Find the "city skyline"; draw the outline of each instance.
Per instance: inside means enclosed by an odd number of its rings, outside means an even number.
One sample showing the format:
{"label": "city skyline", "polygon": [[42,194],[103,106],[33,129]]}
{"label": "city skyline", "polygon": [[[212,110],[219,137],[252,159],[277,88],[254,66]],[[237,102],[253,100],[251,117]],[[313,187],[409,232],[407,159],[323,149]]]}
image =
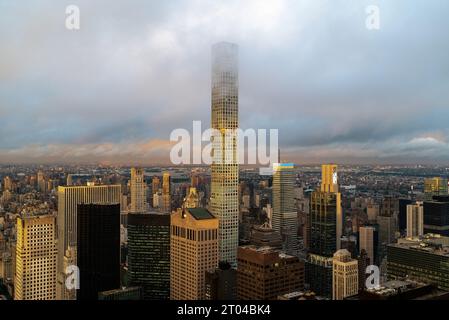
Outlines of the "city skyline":
{"label": "city skyline", "polygon": [[449,65],[444,53],[448,51],[448,22],[444,14],[449,5],[440,1],[429,1],[424,5],[404,2],[380,3],[381,30],[367,30],[365,7],[372,1],[348,1],[344,4],[327,1],[284,1],[216,2],[209,4],[189,1],[179,5],[132,1],[125,7],[107,2],[72,1],[81,9],[81,30],[71,31],[64,28],[65,4],[54,5],[47,1],[32,5],[1,2],[0,39],[5,45],[0,55],[0,163],[103,163],[136,165],[169,164],[170,132],[177,128],[191,129],[192,120],[210,121],[210,45],[222,41],[238,43],[240,50],[240,128],[278,128],[283,159],[301,164],[334,162],[345,164],[449,164],[449,132],[446,122],[449,99],[447,75]]}

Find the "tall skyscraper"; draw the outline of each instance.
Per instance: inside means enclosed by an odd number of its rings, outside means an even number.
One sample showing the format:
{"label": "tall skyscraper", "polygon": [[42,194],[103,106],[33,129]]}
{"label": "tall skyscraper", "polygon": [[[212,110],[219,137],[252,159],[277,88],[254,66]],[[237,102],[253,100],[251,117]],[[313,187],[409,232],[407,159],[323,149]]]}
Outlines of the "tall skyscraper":
{"label": "tall skyscraper", "polygon": [[354,295],[358,293],[358,288],[359,284],[358,279],[358,261],[351,258],[351,254],[345,249],[341,249],[336,252],[333,257],[333,300],[342,300],[346,297]]}
{"label": "tall skyscraper", "polygon": [[[64,264],[64,256],[69,246],[73,247],[77,247],[77,205],[84,203],[92,203],[111,204],[120,203],[121,197],[121,185],[94,185],[92,186],[82,186],[58,187],[58,214],[57,218],[58,230],[58,261],[57,266],[58,270],[57,289],[57,299],[62,300],[67,298],[68,293],[65,287],[65,280],[66,278]],[[70,260],[76,262],[76,254],[74,253]]]}
{"label": "tall skyscraper", "polygon": [[280,163],[274,164],[273,187],[273,209],[272,224],[273,230],[281,234],[283,245],[283,250],[286,254],[297,256],[299,248],[298,235],[298,217],[295,205],[294,187],[295,179],[294,165],[290,163]]}
{"label": "tall skyscraper", "polygon": [[414,237],[418,237],[423,235],[424,216],[423,209],[423,202],[416,202],[416,204],[407,205],[407,237],[413,238]]}
{"label": "tall skyscraper", "polygon": [[158,300],[169,299],[170,295],[170,214],[151,212],[149,213],[141,213],[129,214],[128,219],[128,285],[142,287],[143,291],[143,299],[148,300]]}
{"label": "tall skyscraper", "polygon": [[117,289],[120,287],[120,203],[115,204],[78,204],[77,213],[77,263],[79,270],[80,287],[77,291],[76,296],[77,300],[97,300],[100,292]]}
{"label": "tall skyscraper", "polygon": [[375,262],[375,243],[374,238],[375,234],[375,230],[373,227],[369,226],[363,226],[359,228],[359,248],[360,252],[365,251],[372,264],[376,263]]}
{"label": "tall skyscraper", "polygon": [[130,211],[131,213],[144,212],[147,210],[147,203],[146,196],[147,186],[144,179],[144,173],[143,169],[139,168],[131,168],[130,192],[131,194],[131,206]]}
{"label": "tall skyscraper", "polygon": [[322,165],[322,182],[319,190],[312,192],[311,197],[309,215],[309,254],[306,266],[306,282],[309,283],[311,289],[319,295],[330,298],[332,295],[332,263],[333,255],[338,249],[340,245],[342,226],[341,195],[338,191],[337,165]]}
{"label": "tall skyscraper", "polygon": [[435,196],[447,196],[448,194],[448,179],[440,177],[435,177],[433,178],[426,178],[424,182],[424,188],[425,200],[427,201],[431,201],[434,195]]}
{"label": "tall skyscraper", "polygon": [[205,281],[206,271],[213,272],[218,266],[218,228],[219,224],[218,219],[207,210],[202,208],[185,208],[179,210],[171,215],[171,233],[170,256],[170,298],[173,300],[204,300],[206,297],[205,291],[206,285]]}
{"label": "tall skyscraper", "polygon": [[14,300],[52,300],[56,299],[56,263],[57,257],[56,234],[56,222],[54,216],[46,215],[48,216],[25,217],[17,219],[17,236],[16,259],[15,291],[14,296]]}
{"label": "tall skyscraper", "polygon": [[304,289],[304,264],[298,257],[287,255],[269,247],[242,246],[238,248],[237,288],[238,299],[247,300],[273,300],[284,294],[302,290]]}
{"label": "tall skyscraper", "polygon": [[159,206],[161,207],[163,212],[168,212],[168,214],[171,210],[171,189],[170,191],[171,180],[170,173],[168,172],[164,172],[163,174],[162,189],[162,205]]}
{"label": "tall skyscraper", "polygon": [[238,48],[236,44],[222,42],[215,44],[212,48],[212,87],[211,102],[212,106],[211,121],[211,128],[219,132],[219,136],[212,137],[211,193],[210,206],[211,211],[219,220],[219,260],[228,262],[235,267],[237,260],[238,234],[238,216],[239,204],[238,193],[239,171],[237,148],[237,130],[239,126],[238,117]]}

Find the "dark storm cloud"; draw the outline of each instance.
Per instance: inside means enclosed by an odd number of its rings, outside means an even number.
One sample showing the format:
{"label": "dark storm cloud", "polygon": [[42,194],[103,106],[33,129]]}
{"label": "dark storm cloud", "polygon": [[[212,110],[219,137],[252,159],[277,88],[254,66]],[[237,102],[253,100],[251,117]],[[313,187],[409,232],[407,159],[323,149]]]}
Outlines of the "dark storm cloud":
{"label": "dark storm cloud", "polygon": [[[204,129],[210,122],[210,45],[223,39],[240,45],[240,121],[243,128],[279,128],[282,152],[297,161],[411,161],[448,162],[449,80],[449,41],[448,1],[342,1],[321,0],[307,1],[142,1],[113,2],[104,0],[88,1],[29,1],[0,1],[0,161],[24,160],[43,161],[55,158],[109,160],[138,156],[144,148],[147,157],[166,159],[168,149],[163,142],[174,128],[191,128],[193,120],[202,120]],[[72,33],[64,28],[65,6],[77,4],[81,11],[81,30]],[[381,30],[372,32],[365,28],[365,7],[371,4],[380,6]]]}

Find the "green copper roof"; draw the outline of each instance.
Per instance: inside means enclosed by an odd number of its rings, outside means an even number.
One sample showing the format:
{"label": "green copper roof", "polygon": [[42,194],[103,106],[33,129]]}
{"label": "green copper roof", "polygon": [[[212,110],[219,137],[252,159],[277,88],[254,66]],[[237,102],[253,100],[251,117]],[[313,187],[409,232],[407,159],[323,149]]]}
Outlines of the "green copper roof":
{"label": "green copper roof", "polygon": [[197,220],[212,219],[216,218],[206,209],[202,208],[188,208],[189,213]]}

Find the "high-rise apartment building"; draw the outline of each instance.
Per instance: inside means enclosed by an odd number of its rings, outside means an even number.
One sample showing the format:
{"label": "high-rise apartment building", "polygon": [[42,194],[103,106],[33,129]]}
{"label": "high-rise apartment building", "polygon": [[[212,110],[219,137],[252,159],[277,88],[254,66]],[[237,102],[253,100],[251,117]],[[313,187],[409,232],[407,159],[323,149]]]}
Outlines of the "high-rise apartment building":
{"label": "high-rise apartment building", "polygon": [[298,216],[295,204],[294,186],[295,180],[295,176],[294,165],[290,163],[278,163],[273,165],[273,205],[272,226],[273,230],[279,233],[282,237],[283,249],[284,252],[290,255],[298,255],[299,246],[298,235]]}
{"label": "high-rise apartment building", "polygon": [[146,183],[144,179],[144,170],[141,168],[131,168],[130,192],[131,194],[131,204],[130,212],[134,213],[141,212],[145,212],[147,209],[147,202],[146,197],[147,191],[147,187]]}
{"label": "high-rise apartment building", "polygon": [[212,137],[211,193],[210,200],[210,210],[219,220],[219,260],[228,262],[235,268],[237,260],[239,199],[238,195],[239,169],[237,149],[237,130],[239,126],[238,117],[238,48],[236,44],[222,42],[215,44],[212,48],[212,61],[211,128],[216,130],[218,135]]}
{"label": "high-rise apartment building", "polygon": [[17,236],[16,259],[15,291],[14,296],[14,300],[52,300],[56,299],[56,263],[57,257],[56,234],[56,221],[54,216],[46,215],[47,216],[25,217],[17,219]]}
{"label": "high-rise apartment building", "polygon": [[448,179],[440,177],[435,177],[433,178],[426,178],[424,181],[424,188],[425,200],[427,201],[431,201],[434,195],[435,196],[447,196],[448,194]]}
{"label": "high-rise apartment building", "polygon": [[170,295],[170,215],[164,213],[150,212],[148,213],[141,213],[129,214],[128,219],[128,285],[142,287],[143,299],[148,300],[160,300],[169,299]]}
{"label": "high-rise apartment building", "polygon": [[424,221],[423,202],[416,202],[416,204],[407,205],[407,237],[418,237],[423,235],[424,229]]}
{"label": "high-rise apartment building", "polygon": [[238,299],[247,300],[274,300],[279,296],[287,293],[304,290],[304,264],[298,257],[287,255],[275,249],[268,247],[243,246],[238,248],[237,288]]}
{"label": "high-rise apartment building", "polygon": [[207,210],[202,208],[184,208],[177,211],[171,215],[171,233],[170,256],[170,296],[171,300],[204,300],[206,297],[206,272],[215,270],[218,266],[218,229],[219,223],[218,219]]}
{"label": "high-rise apartment building", "polygon": [[[57,218],[58,230],[58,261],[57,266],[58,270],[57,289],[57,298],[61,300],[67,299],[68,292],[65,287],[65,283],[64,256],[69,246],[73,247],[77,247],[77,205],[85,203],[113,204],[120,203],[121,197],[121,185],[91,185],[89,186],[72,186],[68,187],[58,186],[58,214]],[[71,259],[76,262],[76,253]]]}
{"label": "high-rise apartment building", "polygon": [[77,209],[77,265],[79,269],[79,281],[80,286],[76,294],[77,300],[97,300],[100,292],[117,289],[120,287],[120,203],[114,204],[78,204]]}
{"label": "high-rise apartment building", "polygon": [[358,285],[359,287],[358,276],[359,271],[358,268],[358,261],[351,258],[351,254],[345,249],[341,249],[336,252],[333,257],[333,300],[342,300],[346,297],[354,295],[358,293]]}

